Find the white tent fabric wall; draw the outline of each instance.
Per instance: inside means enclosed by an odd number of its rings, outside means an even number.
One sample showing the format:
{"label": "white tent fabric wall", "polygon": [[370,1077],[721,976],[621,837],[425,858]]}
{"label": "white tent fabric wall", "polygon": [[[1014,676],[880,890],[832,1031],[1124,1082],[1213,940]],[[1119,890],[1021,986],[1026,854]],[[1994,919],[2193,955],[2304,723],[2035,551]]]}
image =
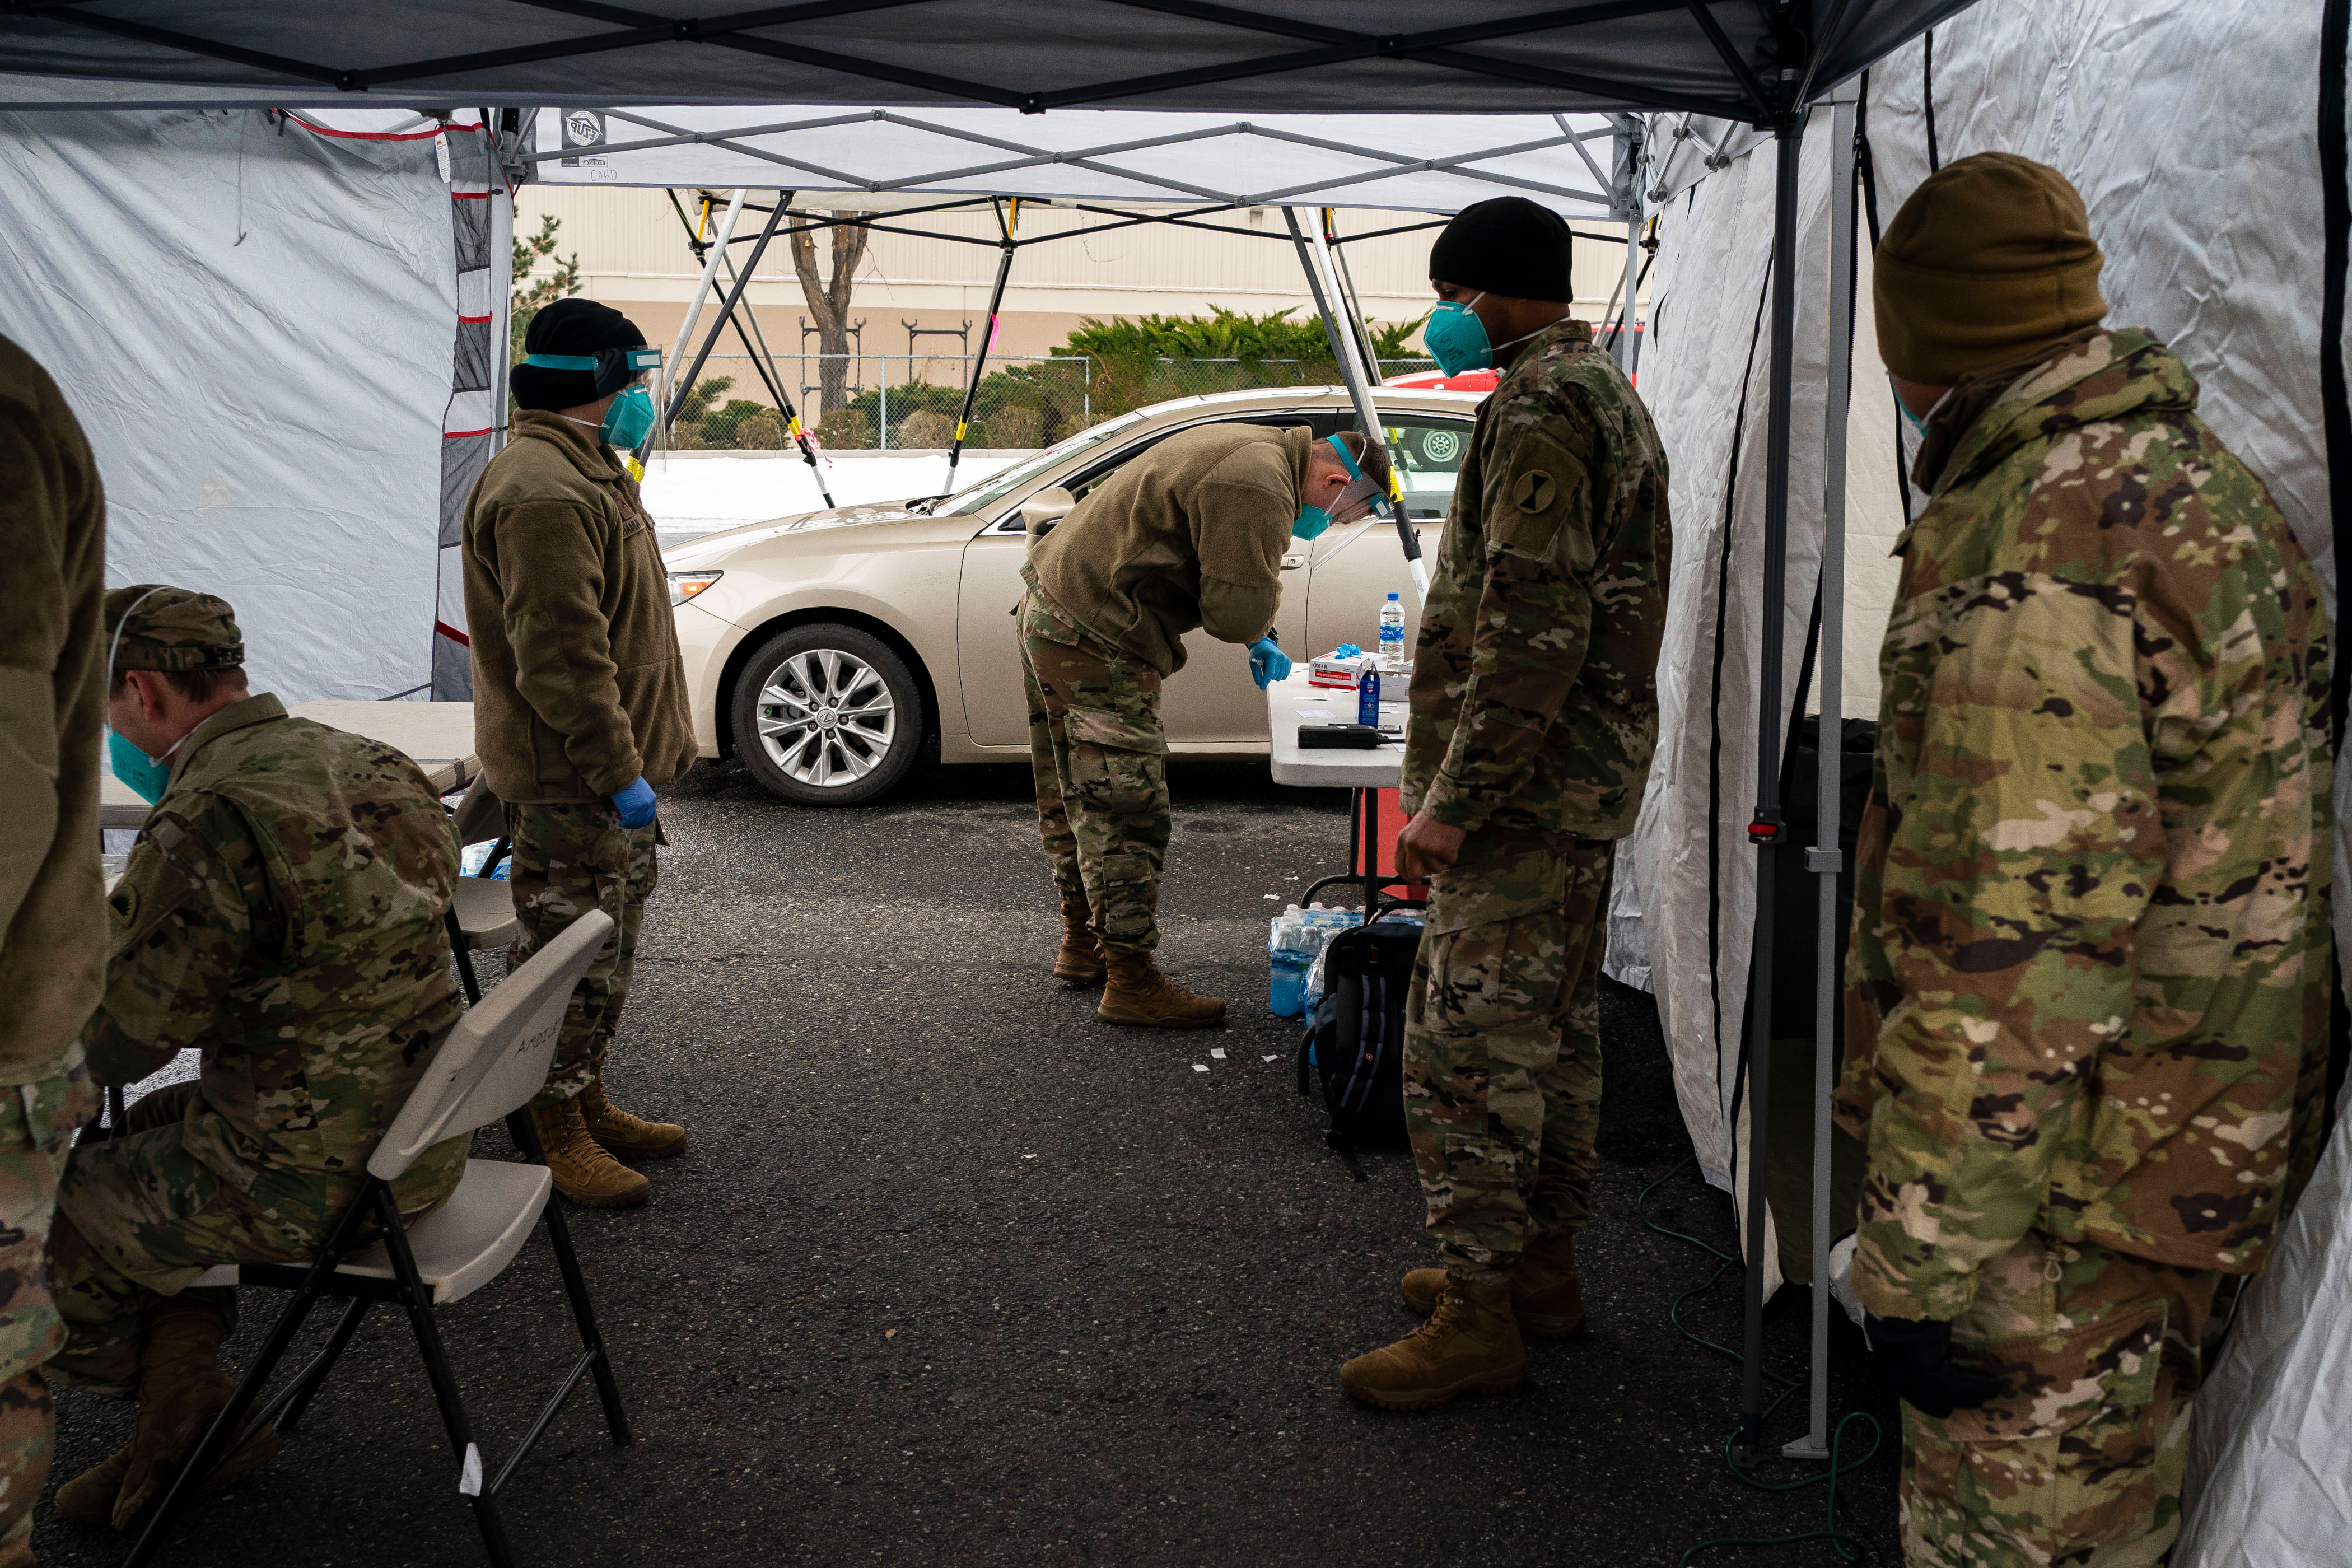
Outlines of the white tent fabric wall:
{"label": "white tent fabric wall", "polygon": [[[1619,856],[1625,873],[1612,900],[1610,969],[1620,977],[1646,965],[1674,1055],[1677,1094],[1706,1180],[1730,1186],[1741,1159],[1730,1116],[1740,1068],[1757,852],[1745,837],[1756,794],[1755,715],[1769,379],[1769,266],[1775,168],[1769,142],[1673,200],[1662,214],[1640,384],[1671,458],[1669,501],[1675,526],[1673,573],[1660,672],[1660,742],[1639,821]],[[1821,448],[1826,340],[1828,110],[1819,110],[1802,148],[1797,243],[1800,283],[1796,318],[1784,704],[1794,695],[1819,562],[1822,495]],[[1781,970],[1794,981],[1809,971],[1811,954],[1784,953]]]}
{"label": "white tent fabric wall", "polygon": [[108,489],[110,584],[161,580],[219,593],[237,609],[256,686],[293,699],[383,699],[428,683],[443,410],[449,400],[454,299],[448,191],[437,174],[433,142],[346,142],[272,127],[262,110],[0,114],[0,316],[3,330],[51,371],[89,435]]}

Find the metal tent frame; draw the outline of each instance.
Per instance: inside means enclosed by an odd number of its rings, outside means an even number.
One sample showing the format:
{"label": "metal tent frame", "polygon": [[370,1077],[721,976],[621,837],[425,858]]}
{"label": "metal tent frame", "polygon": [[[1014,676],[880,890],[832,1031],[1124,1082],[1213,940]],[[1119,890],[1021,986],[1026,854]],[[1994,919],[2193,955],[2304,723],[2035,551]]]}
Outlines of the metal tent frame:
{"label": "metal tent frame", "polygon": [[[1482,112],[1675,111],[1741,122],[1772,137],[1776,162],[1757,795],[1751,840],[1767,849],[1785,832],[1777,787],[1790,457],[1797,153],[1811,105],[1971,0],[1453,0],[1439,28],[1421,0],[1293,0],[1280,12],[1212,0],[811,0],[704,18],[688,14],[688,0],[428,0],[382,10],[310,0],[258,7],[236,0],[4,0],[0,43],[14,76],[0,78],[0,107],[299,106],[329,91],[381,104],[708,104],[993,106],[1032,115],[1085,106],[1331,115],[1402,102],[1448,114],[1471,89]],[[1764,1094],[1750,1102],[1746,1374],[1737,1455],[1752,1464],[1761,1446]],[[1759,855],[1751,976],[1749,1073],[1767,1080],[1774,960],[1770,857]],[[418,58],[417,37],[438,39],[448,52]],[[1816,1427],[1823,1373],[1816,1335]],[[1843,331],[1832,331],[1832,363],[1844,355]]]}

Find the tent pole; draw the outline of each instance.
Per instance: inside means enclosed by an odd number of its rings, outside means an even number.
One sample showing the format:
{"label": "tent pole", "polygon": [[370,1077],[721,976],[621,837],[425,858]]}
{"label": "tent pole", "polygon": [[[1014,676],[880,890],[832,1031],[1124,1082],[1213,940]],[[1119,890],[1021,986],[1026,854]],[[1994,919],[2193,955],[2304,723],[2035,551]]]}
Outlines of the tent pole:
{"label": "tent pole", "polygon": [[681,361],[714,282],[719,262],[728,253],[728,247],[749,192],[740,187],[734,190],[717,230],[707,249],[700,274],[666,363],[674,366]]}
{"label": "tent pole", "polygon": [[992,286],[983,341],[974,361],[948,457],[946,482],[940,493],[942,497],[953,493],[955,474],[975,405],[977,393],[992,342],[998,330],[1000,310],[1016,248],[1013,236],[1018,221],[1021,198],[1012,197],[1009,213],[1000,215],[1003,236],[998,268]]}
{"label": "tent pole", "polygon": [[1796,297],[1795,226],[1800,151],[1804,121],[1798,110],[1775,126],[1776,174],[1766,483],[1759,640],[1757,807],[1748,833],[1759,848],[1755,883],[1756,906],[1748,998],[1748,1097],[1749,1116],[1747,1199],[1743,1402],[1735,1454],[1748,1467],[1759,1457],[1763,1405],[1763,1315],[1767,1233],[1766,1172],[1771,1060],[1771,1010],[1775,940],[1775,850],[1784,832],[1780,790],[1786,558],[1792,405],[1793,328]]}
{"label": "tent pole", "polygon": [[[1350,330],[1339,323],[1331,300],[1338,284],[1322,265],[1329,258],[1319,230],[1314,231],[1311,247],[1308,232],[1298,222],[1295,207],[1283,208],[1316,305],[1369,447],[1382,447],[1381,429],[1365,375],[1356,362],[1356,351]],[[1417,534],[1394,479],[1393,463],[1388,505],[1419,601],[1425,601],[1429,581]]]}
{"label": "tent pole", "polygon": [[1620,118],[1617,199],[1626,219],[1624,293],[1617,357],[1629,380],[1637,374],[1641,345],[1636,298],[1641,279],[1641,239],[1643,224],[1643,203],[1638,178],[1641,151],[1641,122],[1632,115]]}
{"label": "tent pole", "polygon": [[1349,324],[1355,331],[1355,339],[1366,367],[1369,381],[1379,382],[1381,367],[1375,345],[1369,331],[1369,322],[1344,249],[1339,247],[1336,233],[1334,209],[1327,206],[1319,210],[1326,251],[1336,268],[1339,289],[1347,308]]}
{"label": "tent pole", "polygon": [[1628,218],[1625,251],[1625,273],[1617,357],[1621,367],[1630,378],[1635,373],[1638,353],[1637,316],[1635,299],[1639,285],[1640,244],[1641,218],[1636,215]]}
{"label": "tent pole", "polygon": [[[747,297],[740,307],[740,315],[733,318],[736,330],[748,355],[784,419],[788,435],[800,451],[828,510],[837,505],[824,479],[823,468],[809,435],[779,377],[774,356],[765,342],[753,309]],[[735,274],[730,257],[726,262],[731,288]]]}
{"label": "tent pole", "polygon": [[[492,333],[489,397],[490,450],[494,456],[505,445],[509,428],[509,376],[514,352],[512,325],[513,195],[505,180],[501,161],[504,146],[494,138],[491,154],[493,183],[488,201],[491,221],[490,247]],[[492,111],[485,109],[486,125]]]}
{"label": "tent pole", "polygon": [[1786,1445],[1784,1455],[1805,1458],[1829,1458],[1828,1352],[1832,1123],[1831,1099],[1836,1080],[1835,1049],[1839,996],[1837,910],[1842,858],[1843,693],[1842,689],[1847,424],[1852,400],[1852,322],[1855,252],[1854,175],[1857,106],[1850,94],[1832,105],[1830,184],[1830,286],[1827,318],[1823,539],[1821,569],[1820,721],[1816,749],[1817,820],[1815,844],[1807,850],[1807,869],[1816,875],[1818,893],[1811,1222],[1810,1422],[1807,1436]]}
{"label": "tent pole", "polygon": [[[789,194],[779,192],[779,197],[744,268],[736,279],[721,308],[719,319],[709,329],[685,375],[672,383],[671,398],[662,424],[673,425],[685,398],[697,380],[719,335],[755,273],[758,266],[784,216],[789,201]],[[641,462],[646,448],[642,443],[636,453]]]}

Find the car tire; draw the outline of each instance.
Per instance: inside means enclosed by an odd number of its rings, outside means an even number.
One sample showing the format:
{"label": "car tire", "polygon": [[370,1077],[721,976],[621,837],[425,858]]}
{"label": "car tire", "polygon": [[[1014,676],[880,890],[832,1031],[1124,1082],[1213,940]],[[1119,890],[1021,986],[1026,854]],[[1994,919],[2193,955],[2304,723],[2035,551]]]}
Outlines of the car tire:
{"label": "car tire", "polygon": [[914,764],[927,730],[922,689],[898,651],[873,634],[842,624],[813,623],[793,627],[766,641],[742,668],[730,697],[735,749],[751,775],[772,795],[803,805],[853,805],[870,801],[897,784]]}

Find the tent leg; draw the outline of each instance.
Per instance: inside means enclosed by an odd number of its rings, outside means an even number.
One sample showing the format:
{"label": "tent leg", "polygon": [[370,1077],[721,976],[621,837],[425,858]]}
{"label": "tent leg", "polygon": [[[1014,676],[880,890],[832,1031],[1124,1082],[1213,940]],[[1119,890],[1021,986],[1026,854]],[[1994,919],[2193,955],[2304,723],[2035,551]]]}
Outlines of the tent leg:
{"label": "tent leg", "polygon": [[949,453],[946,481],[940,494],[943,498],[953,493],[955,474],[990,351],[998,330],[1000,309],[1016,248],[1013,235],[1018,221],[1020,197],[1011,198],[1010,213],[1002,219],[1003,235],[999,266],[993,281],[983,342],[974,362]]}
{"label": "tent leg", "polygon": [[[1372,401],[1368,373],[1358,363],[1352,329],[1339,321],[1333,300],[1339,290],[1336,271],[1326,275],[1328,249],[1318,229],[1312,240],[1298,222],[1296,209],[1286,206],[1283,210],[1325,331],[1369,447],[1382,447],[1382,426]],[[1430,579],[1420,551],[1418,536],[1400,493],[1393,491],[1387,501],[1418,599],[1425,601]]]}
{"label": "tent leg", "polygon": [[[793,193],[779,191],[775,205],[748,261],[736,279],[720,308],[719,319],[712,323],[686,374],[672,382],[670,402],[663,421],[665,426],[673,424],[688,393],[697,380],[719,335],[730,319],[785,215]],[[637,453],[642,461],[644,447]]]}
{"label": "tent leg", "polygon": [[1828,1394],[1829,1256],[1832,1238],[1831,1202],[1835,1029],[1839,1000],[1837,908],[1842,859],[1841,837],[1843,633],[1847,422],[1852,395],[1852,322],[1855,245],[1854,157],[1857,110],[1851,99],[1833,105],[1831,132],[1831,243],[1824,451],[1824,529],[1821,571],[1820,726],[1816,752],[1818,827],[1806,860],[1818,883],[1810,1369],[1810,1422],[1807,1435],[1783,1447],[1789,1458],[1830,1458]]}
{"label": "tent leg", "polygon": [[1775,130],[1776,171],[1766,489],[1758,723],[1757,808],[1748,834],[1758,847],[1755,920],[1748,1001],[1748,1095],[1749,1120],[1746,1205],[1746,1291],[1742,1409],[1735,1458],[1752,1466],[1760,1451],[1764,1376],[1763,1313],[1767,1238],[1766,1178],[1770,1075],[1776,847],[1783,833],[1779,796],[1789,489],[1791,445],[1793,327],[1796,295],[1795,222],[1802,118],[1790,118]]}
{"label": "tent leg", "polygon": [[704,258],[700,275],[683,317],[676,339],[665,363],[674,368],[682,358],[714,283],[718,268],[726,255],[749,191],[740,187],[734,190]]}

